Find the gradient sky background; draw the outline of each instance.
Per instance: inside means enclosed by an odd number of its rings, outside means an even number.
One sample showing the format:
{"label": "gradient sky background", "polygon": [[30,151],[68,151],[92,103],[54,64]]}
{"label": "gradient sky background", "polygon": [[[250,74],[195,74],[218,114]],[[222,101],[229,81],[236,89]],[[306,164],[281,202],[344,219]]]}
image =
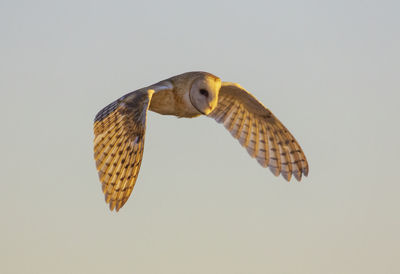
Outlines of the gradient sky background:
{"label": "gradient sky background", "polygon": [[[0,1],[0,66],[1,168],[0,273],[110,273],[173,274],[204,273],[353,274],[400,273],[400,179],[399,170],[400,134],[400,30],[400,1],[178,1]],[[92,122],[96,113],[108,103],[128,92],[180,73],[192,70],[205,70],[220,76],[223,80],[237,82],[254,94],[288,127],[303,147],[310,164],[310,176],[300,183],[289,183],[259,166],[224,128],[209,118],[185,119],[149,114],[144,158],[139,178],[130,200],[119,213],[110,212],[104,201],[94,164],[92,148]]]}

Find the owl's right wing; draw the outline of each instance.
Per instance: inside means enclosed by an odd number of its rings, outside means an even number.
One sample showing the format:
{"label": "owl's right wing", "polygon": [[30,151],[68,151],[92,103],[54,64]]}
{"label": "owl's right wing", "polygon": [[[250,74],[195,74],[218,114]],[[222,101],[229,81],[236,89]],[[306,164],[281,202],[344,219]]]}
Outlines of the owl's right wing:
{"label": "owl's right wing", "polygon": [[94,123],[94,156],[98,172],[106,202],[109,203],[110,210],[116,209],[117,212],[127,201],[134,187],[139,171],[141,164],[143,152],[147,112],[150,102],[154,90],[146,88],[129,93],[105,107],[96,115]]}
{"label": "owl's right wing", "polygon": [[208,116],[214,118],[218,123],[222,123],[230,132],[247,150],[251,157],[255,157],[260,164],[265,167],[269,166],[270,170],[277,176],[281,173],[285,179],[289,181],[292,175],[300,182],[302,175],[308,176],[308,164],[305,156],[300,146],[294,137],[278,119],[261,103],[251,94],[239,85],[235,83],[223,82],[219,94],[217,107]]}

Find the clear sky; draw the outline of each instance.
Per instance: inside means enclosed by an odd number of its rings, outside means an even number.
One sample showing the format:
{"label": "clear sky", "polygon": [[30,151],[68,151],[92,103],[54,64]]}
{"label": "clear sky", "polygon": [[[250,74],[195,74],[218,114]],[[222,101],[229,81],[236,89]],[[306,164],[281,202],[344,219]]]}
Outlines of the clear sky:
{"label": "clear sky", "polygon": [[[0,2],[0,54],[1,180],[0,273],[60,273],[223,274],[227,273],[330,274],[353,274],[400,273],[400,177],[399,173],[400,133],[400,28],[400,1],[310,1],[16,1],[4,1]],[[193,70],[209,71],[227,81],[238,82],[261,101],[290,129],[305,151],[310,165],[309,177],[300,183],[289,183],[258,165],[225,129],[210,118],[181,119],[150,113],[142,168],[133,195],[119,213],[110,212],[104,201],[93,158],[93,118],[102,107],[128,92],[180,73]]]}

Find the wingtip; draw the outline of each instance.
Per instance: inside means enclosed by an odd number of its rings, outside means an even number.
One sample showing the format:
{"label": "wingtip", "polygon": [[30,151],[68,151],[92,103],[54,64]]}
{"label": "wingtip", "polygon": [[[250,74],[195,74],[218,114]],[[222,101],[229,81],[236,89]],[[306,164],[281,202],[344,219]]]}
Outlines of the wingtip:
{"label": "wingtip", "polygon": [[276,177],[279,176],[280,172],[281,171],[277,168],[271,165],[268,166],[270,170]]}
{"label": "wingtip", "polygon": [[123,207],[124,203],[122,200],[121,200],[117,202],[116,209],[115,207],[116,212],[120,212],[118,211]]}
{"label": "wingtip", "polygon": [[290,172],[286,172],[282,171],[282,173],[281,173],[285,180],[289,182],[290,182],[292,175],[292,173]]}
{"label": "wingtip", "polygon": [[303,169],[303,173],[305,177],[306,176],[307,178],[309,171],[308,165],[307,167]]}
{"label": "wingtip", "polygon": [[295,178],[298,182],[300,182],[302,178],[302,172],[298,170],[297,170],[293,172],[293,174]]}

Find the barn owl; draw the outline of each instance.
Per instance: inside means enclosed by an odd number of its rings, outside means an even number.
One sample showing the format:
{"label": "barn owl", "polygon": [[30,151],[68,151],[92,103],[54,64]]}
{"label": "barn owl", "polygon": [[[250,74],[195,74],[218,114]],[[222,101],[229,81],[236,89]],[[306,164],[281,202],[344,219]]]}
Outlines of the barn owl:
{"label": "barn owl", "polygon": [[255,158],[261,166],[268,167],[276,177],[280,174],[289,182],[292,175],[300,182],[302,175],[308,176],[308,164],[305,156],[297,141],[279,120],[251,94],[238,84],[229,82],[222,82],[218,77],[206,72],[188,72],[170,78],[144,88],[139,89],[123,96],[102,109],[95,117],[94,124],[94,156],[99,177],[106,200],[112,210],[118,211],[127,201],[131,194],[138,176],[143,154],[147,111],[150,110],[163,115],[191,118],[205,115],[223,124],[228,131],[246,148],[251,157]]}

